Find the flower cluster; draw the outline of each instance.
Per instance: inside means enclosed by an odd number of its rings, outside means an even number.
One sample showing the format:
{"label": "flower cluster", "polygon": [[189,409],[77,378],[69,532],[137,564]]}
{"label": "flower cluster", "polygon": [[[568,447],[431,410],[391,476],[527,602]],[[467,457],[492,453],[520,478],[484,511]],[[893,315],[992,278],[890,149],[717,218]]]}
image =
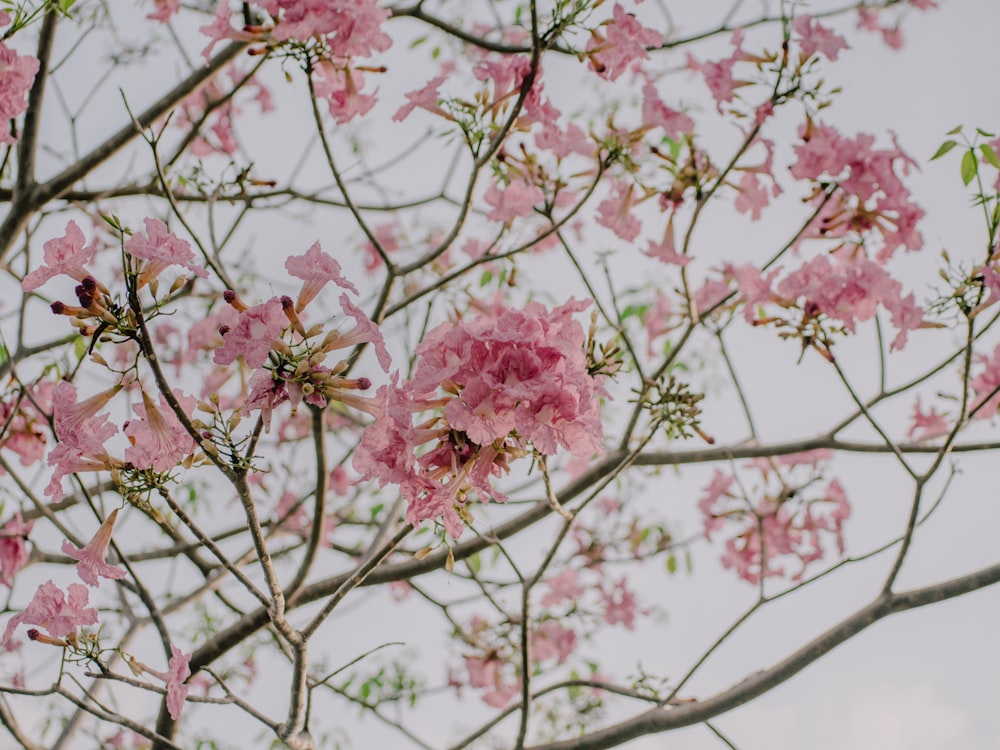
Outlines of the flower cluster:
{"label": "flower cluster", "polygon": [[[577,456],[589,456],[601,450],[601,428],[597,398],[599,388],[587,368],[584,331],[571,315],[588,305],[572,301],[550,311],[537,302],[520,309],[500,308],[471,320],[444,323],[429,332],[416,351],[417,359],[413,378],[400,386],[396,380],[381,389],[373,413],[377,420],[364,431],[353,465],[367,479],[377,479],[381,485],[398,484],[409,503],[406,519],[412,523],[441,517],[448,532],[457,539],[463,529],[460,516],[471,490],[482,500],[506,498],[491,485],[490,478],[505,473],[510,461],[532,449],[548,456],[562,448]],[[413,414],[434,410],[434,416],[414,427]]]}
{"label": "flower cluster", "polygon": [[831,458],[831,451],[818,450],[770,459],[759,459],[749,462],[745,467],[758,475],[758,482],[745,494],[746,479],[717,470],[698,503],[703,515],[706,539],[724,528],[736,526],[738,530],[726,540],[723,565],[736,571],[740,577],[751,583],[758,583],[762,577],[786,576],[786,569],[780,559],[796,558],[802,566],[791,577],[799,581],[809,564],[825,557],[824,537],[833,536],[839,554],[844,554],[843,523],[850,515],[850,506],[839,482],[832,479],[822,490],[814,487],[821,479],[819,465]]}

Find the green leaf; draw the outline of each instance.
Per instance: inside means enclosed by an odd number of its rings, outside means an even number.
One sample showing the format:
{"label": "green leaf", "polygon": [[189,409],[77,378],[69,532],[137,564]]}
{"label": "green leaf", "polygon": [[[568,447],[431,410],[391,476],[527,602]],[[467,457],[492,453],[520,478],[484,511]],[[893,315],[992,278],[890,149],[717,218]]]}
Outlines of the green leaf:
{"label": "green leaf", "polygon": [[939,148],[931,158],[931,161],[935,160],[945,155],[957,145],[957,142],[953,140],[946,140]]}
{"label": "green leaf", "polygon": [[977,162],[974,150],[970,148],[963,155],[961,165],[961,175],[964,185],[968,186],[975,177],[977,173]]}
{"label": "green leaf", "polygon": [[1000,169],[1000,159],[992,146],[988,144],[981,144],[979,148],[982,155],[986,162],[995,168]]}
{"label": "green leaf", "polygon": [[675,555],[671,554],[666,558],[666,566],[669,573],[672,574],[676,573],[677,569],[677,559]]}
{"label": "green leaf", "polygon": [[478,552],[466,558],[466,563],[471,571],[476,575],[480,572],[482,565],[482,561]]}
{"label": "green leaf", "polygon": [[962,128],[961,124],[955,128],[947,132],[946,135],[955,135],[961,132]]}
{"label": "green leaf", "polygon": [[986,138],[993,138],[994,134],[977,127],[976,130],[979,135]]}

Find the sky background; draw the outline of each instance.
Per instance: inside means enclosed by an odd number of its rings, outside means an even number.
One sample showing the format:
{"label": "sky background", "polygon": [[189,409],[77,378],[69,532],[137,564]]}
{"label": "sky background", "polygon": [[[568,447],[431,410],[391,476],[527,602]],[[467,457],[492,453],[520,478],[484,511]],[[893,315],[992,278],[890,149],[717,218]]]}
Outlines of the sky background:
{"label": "sky background", "polygon": [[[846,747],[879,750],[989,750],[1000,746],[997,628],[1000,623],[1000,591],[991,589],[877,623],[776,690],[714,722],[740,750],[835,750]],[[903,51],[888,50],[876,35],[849,33],[851,46],[826,77],[844,90],[824,116],[847,133],[866,130],[888,146],[887,132],[895,130],[904,149],[923,163],[956,124],[1000,131],[1000,100],[996,93],[996,32],[1000,25],[1000,5],[994,0],[944,0],[941,11],[907,13]],[[617,628],[587,648],[603,658],[613,676],[622,682],[639,669],[678,678],[717,635],[754,600],[756,590],[719,566],[720,544],[693,548],[694,574],[634,579],[645,603],[666,613],[643,623],[633,634]],[[884,556],[856,566],[767,609],[718,652],[685,691],[687,697],[705,696],[775,662],[874,596],[890,560]],[[849,403],[828,368],[811,359],[796,367],[794,345],[776,342],[771,332],[744,327],[730,342],[766,440],[809,437],[833,423]],[[1000,525],[995,456],[964,457],[946,503],[919,535],[899,583],[903,587],[925,585],[996,561],[996,530]],[[931,294],[927,286],[941,249],[970,258],[981,252],[982,228],[959,182],[957,157],[923,165],[907,182],[929,214],[922,225],[925,250],[898,259],[893,266],[919,296]],[[902,529],[908,508],[907,486],[894,464],[881,457],[840,460],[833,467],[853,502],[854,515],[847,528],[849,553],[862,553]],[[433,672],[436,664],[421,653],[421,640],[441,638],[441,622],[379,595],[353,605],[321,631],[334,665],[401,634],[399,623],[406,621],[406,652]],[[395,52],[408,76],[380,81],[380,105],[354,132],[365,144],[383,145],[386,160],[420,134],[420,125],[387,125],[405,92],[421,86],[437,69],[423,54],[413,63],[405,43],[397,42]],[[714,260],[731,259],[745,246],[749,255],[786,234],[797,196],[787,196],[789,213],[767,213],[760,227],[732,221],[732,208],[721,204],[699,232],[700,246],[710,248],[699,271],[706,274]],[[258,222],[245,244],[277,250],[255,256],[264,270],[305,249],[315,240],[357,246],[357,239],[338,226],[317,225],[309,214]],[[287,176],[309,138],[310,122],[250,116],[239,127],[253,147],[259,176]],[[701,528],[695,502],[712,469],[704,466],[678,477],[666,471],[638,501],[672,520],[682,537]],[[432,698],[413,728],[440,748],[491,714],[469,692],[459,717],[450,694]],[[627,750],[717,750],[724,745],[701,726],[626,743]],[[108,86],[90,100],[80,131],[96,138],[123,123],[120,95]],[[175,71],[138,65],[120,72],[123,91],[137,107],[173,78]],[[863,392],[872,385],[874,347],[870,327],[841,349]],[[735,439],[744,432],[731,397],[706,398],[705,426],[710,433]],[[620,279],[646,280],[649,267],[631,264],[617,239],[597,232],[591,250],[611,252]],[[929,351],[917,332],[912,347],[891,359],[890,382],[902,381],[926,362]],[[678,23],[696,29],[718,18],[730,3],[686,3]],[[303,109],[302,86],[282,86],[280,72],[273,68],[267,79],[280,107]],[[426,183],[419,166],[440,164],[440,152],[429,150],[406,165],[411,182],[393,188],[418,193]],[[355,747],[402,747],[397,736],[374,729],[353,731]],[[548,90],[564,97],[569,112],[577,92],[557,65],[546,71]],[[707,110],[712,106],[698,79],[678,72],[676,89]],[[92,96],[84,81],[66,73],[61,94],[69,99]],[[700,59],[715,59],[729,53],[724,37],[695,48]],[[891,404],[883,413],[902,429],[913,401]],[[721,365],[707,352],[704,385],[721,382]],[[142,161],[118,162],[103,173],[110,182]],[[845,34],[853,25],[853,15],[830,23]],[[749,41],[774,38],[772,29],[750,33]],[[550,274],[546,259],[539,258],[535,273]],[[191,36],[190,53],[196,58],[202,41]],[[48,138],[66,138],[52,120]],[[642,12],[656,19],[656,4],[648,1]],[[260,686],[254,698],[265,702],[267,686]],[[787,149],[775,164],[790,163]],[[663,65],[680,66],[677,56]]]}

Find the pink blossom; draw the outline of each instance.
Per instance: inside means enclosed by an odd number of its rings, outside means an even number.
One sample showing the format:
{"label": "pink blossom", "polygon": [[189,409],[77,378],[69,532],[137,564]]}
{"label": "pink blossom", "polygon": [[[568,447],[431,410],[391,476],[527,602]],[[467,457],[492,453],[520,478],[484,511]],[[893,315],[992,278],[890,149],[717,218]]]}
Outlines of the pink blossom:
{"label": "pink blossom", "polygon": [[563,626],[553,619],[547,619],[539,623],[529,635],[529,644],[531,658],[537,662],[554,660],[556,664],[563,664],[576,648],[577,644],[576,632]]}
{"label": "pink blossom", "polygon": [[208,273],[203,267],[190,263],[194,256],[189,243],[171,233],[163,222],[154,218],[145,218],[146,235],[136,232],[124,243],[125,251],[135,257],[146,261],[139,276],[140,286],[158,277],[163,270],[172,265],[178,265],[192,272],[199,277],[207,277]]}
{"label": "pink blossom", "polygon": [[567,600],[574,603],[584,592],[584,588],[577,583],[577,571],[573,568],[567,567],[560,573],[545,580],[548,590],[541,602],[543,607],[549,607]]}
{"label": "pink blossom", "polygon": [[670,319],[673,309],[673,304],[668,296],[659,296],[654,303],[643,315],[642,320],[648,341],[647,348],[647,355],[651,357],[655,355],[654,341],[662,335],[673,329],[675,325],[671,324]]}
{"label": "pink blossom", "polygon": [[662,128],[667,137],[673,140],[678,140],[684,134],[688,134],[694,132],[694,122],[690,117],[668,107],[660,98],[652,82],[647,82],[642,90],[643,95],[642,118],[646,125],[658,126]]}
{"label": "pink blossom", "polygon": [[452,62],[443,63],[441,74],[433,78],[421,89],[405,94],[408,101],[396,111],[392,118],[395,121],[404,121],[415,108],[420,108],[432,113],[447,118],[451,117],[440,107],[439,102],[443,97],[438,90],[454,71],[456,65]]}
{"label": "pink blossom", "polygon": [[44,264],[27,275],[22,282],[22,289],[27,292],[37,289],[50,279],[60,274],[69,276],[80,282],[91,273],[84,266],[93,260],[96,249],[96,242],[84,247],[85,237],[76,222],[71,220],[67,223],[66,233],[63,237],[46,241],[43,246]]}
{"label": "pink blossom", "polygon": [[53,393],[53,414],[56,435],[65,446],[76,448],[84,453],[101,454],[105,452],[104,444],[119,431],[117,427],[109,422],[106,414],[98,416],[98,412],[121,390],[121,386],[117,385],[78,403],[76,388],[68,381],[59,381]]}
{"label": "pink blossom", "polygon": [[793,20],[793,31],[799,36],[799,43],[804,57],[809,58],[818,52],[832,61],[836,60],[840,50],[848,49],[847,43],[844,38],[818,23],[809,15],[800,15]]}
{"label": "pink blossom", "polygon": [[518,692],[518,685],[506,684],[501,673],[503,662],[495,653],[491,652],[484,657],[465,656],[464,660],[469,677],[469,686],[477,688],[490,688],[482,697],[482,701],[495,708],[504,708]]}
{"label": "pink blossom", "polygon": [[352,303],[346,294],[342,294],[340,298],[341,308],[357,322],[354,328],[339,335],[331,342],[331,347],[343,348],[363,343],[372,343],[379,363],[386,373],[391,365],[391,358],[385,345],[381,330],[363,311]]}
{"label": "pink blossom", "polygon": [[728,58],[713,62],[700,62],[690,53],[687,57],[687,65],[691,70],[701,73],[711,93],[717,104],[717,109],[721,112],[721,104],[734,101],[735,89],[752,84],[748,81],[738,80],[734,77],[733,71],[737,62],[744,61],[757,61],[757,59],[744,51],[742,45],[744,37],[741,29],[736,29],[731,38],[731,42],[735,48],[733,54]]}
{"label": "pink blossom", "polygon": [[969,383],[971,389],[975,395],[971,408],[975,412],[974,417],[980,419],[989,419],[996,416],[1000,403],[1000,344],[998,344],[990,356],[979,354],[975,356],[976,365],[983,365],[983,370],[976,375]]}
{"label": "pink blossom", "polygon": [[119,509],[115,508],[107,517],[91,540],[82,550],[77,548],[68,541],[64,539],[61,546],[62,551],[70,557],[79,561],[77,565],[77,572],[81,579],[87,584],[95,587],[99,585],[99,577],[115,580],[124,578],[127,574],[125,569],[106,563],[105,558],[112,536],[113,527],[118,515]]}
{"label": "pink blossom", "polygon": [[226,366],[242,356],[247,366],[253,369],[263,366],[272,348],[272,342],[277,339],[288,322],[278,298],[274,298],[241,312],[235,327],[223,334],[223,346],[214,351],[214,363]]}
{"label": "pink blossom", "polygon": [[735,201],[735,208],[742,213],[749,213],[753,221],[759,220],[763,209],[767,207],[770,201],[768,192],[763,186],[758,176],[748,172],[744,172],[740,179],[738,188],[739,192]]}
{"label": "pink blossom", "polygon": [[312,37],[321,37],[334,57],[343,58],[355,56],[370,57],[375,53],[387,50],[392,45],[392,39],[380,29],[390,14],[389,9],[378,7],[376,0],[263,0],[257,4],[265,9],[276,22],[271,34],[277,42],[292,39],[307,41]]}
{"label": "pink blossom", "polygon": [[56,500],[62,497],[62,489],[61,482],[64,476],[75,473],[104,471],[112,468],[112,461],[103,449],[96,453],[86,452],[62,442],[55,446],[48,455],[47,464],[53,469],[53,475],[44,492],[48,496]]}
{"label": "pink blossom", "polygon": [[[187,432],[163,396],[159,397],[160,407],[156,405],[143,389],[141,404],[134,404],[132,408],[138,419],[129,421],[123,426],[123,430],[130,440],[131,446],[125,450],[124,459],[140,469],[151,469],[157,472],[169,471],[194,450],[196,442]],[[186,413],[194,412],[195,400],[189,396],[177,395],[177,399]]]}
{"label": "pink blossom", "polygon": [[216,3],[215,14],[212,23],[200,26],[199,31],[211,40],[201,53],[207,63],[211,60],[211,56],[215,46],[222,40],[242,38],[244,35],[239,34],[232,28],[230,19],[232,14],[230,3],[224,1]]}
{"label": "pink blossom", "polygon": [[[372,229],[372,233],[384,252],[388,254],[400,250],[400,244],[395,223],[391,222],[375,225]],[[371,240],[365,242],[362,248],[365,258],[364,262],[366,271],[371,273],[383,265],[383,259]]]}
{"label": "pink blossom", "polygon": [[667,222],[662,240],[658,243],[650,240],[645,254],[669,265],[685,266],[692,261],[693,257],[677,252],[672,211]]}
{"label": "pink blossom", "polygon": [[37,625],[47,631],[50,636],[57,638],[63,638],[74,632],[78,626],[95,624],[99,621],[97,609],[87,607],[89,596],[86,586],[75,583],[69,584],[66,594],[50,580],[40,586],[27,606],[22,612],[11,618],[6,627],[2,640],[3,646],[9,650],[13,648],[13,633],[20,624]]}
{"label": "pink blossom", "polygon": [[491,184],[484,196],[485,202],[494,208],[485,216],[488,220],[509,225],[515,218],[522,218],[531,216],[535,206],[544,202],[545,196],[541,189],[536,186],[527,184],[523,179],[512,179],[503,190],[499,189],[496,184]]}
{"label": "pink blossom", "polygon": [[633,242],[641,231],[641,221],[630,213],[634,198],[632,185],[619,180],[612,180],[612,194],[598,206],[596,219],[597,223],[610,229],[619,237],[628,242]]}
{"label": "pink blossom", "polygon": [[155,11],[145,17],[150,20],[155,20],[165,24],[172,16],[179,12],[180,8],[180,0],[153,0]]}
{"label": "pink blossom", "polygon": [[601,587],[601,593],[605,608],[603,616],[605,623],[609,625],[622,624],[629,630],[635,630],[635,620],[638,610],[636,599],[634,594],[627,585],[626,579],[623,577],[616,582],[612,588]]}
{"label": "pink blossom", "polygon": [[647,47],[655,47],[663,44],[664,36],[659,32],[641,25],[634,15],[626,12],[620,3],[615,3],[612,20],[602,24],[603,35],[596,30],[592,32],[586,48],[590,56],[591,66],[601,77],[612,81],[617,79],[635,61],[648,59]]}
{"label": "pink blossom", "polygon": [[191,674],[189,666],[191,654],[185,654],[175,645],[171,643],[171,655],[166,672],[161,672],[144,666],[145,671],[162,680],[165,684],[167,693],[166,702],[169,715],[175,721],[179,719],[191,685],[184,683]]}
{"label": "pink blossom", "polygon": [[296,311],[301,312],[311,300],[315,298],[327,283],[332,281],[339,286],[358,295],[358,289],[343,276],[340,264],[331,256],[322,250],[317,240],[303,255],[289,257],[285,263],[285,268],[290,275],[304,280],[296,302]]}
{"label": "pink blossom", "polygon": [[33,529],[34,521],[23,522],[20,512],[16,512],[0,529],[0,583],[8,587],[12,586],[15,575],[28,563],[29,557],[27,538]]}
{"label": "pink blossom", "polygon": [[361,93],[364,83],[363,73],[345,66],[336,65],[328,60],[322,60],[313,69],[314,90],[317,98],[327,101],[329,110],[337,124],[343,124],[370,111],[376,102],[375,96]]}
{"label": "pink blossom", "polygon": [[3,124],[0,128],[0,144],[10,144],[16,141],[7,124],[28,109],[25,96],[32,85],[39,68],[39,59],[30,55],[20,55],[0,41],[0,120]]}
{"label": "pink blossom", "polygon": [[739,266],[727,265],[724,270],[725,278],[732,278],[738,283],[742,297],[744,318],[751,323],[756,317],[755,307],[770,301],[774,297],[771,286],[779,271],[777,268],[766,275],[750,263]]}
{"label": "pink blossom", "polygon": [[951,427],[946,415],[940,413],[933,407],[927,412],[923,411],[920,397],[918,394],[913,412],[913,422],[907,434],[908,439],[912,441],[919,441],[947,434]]}

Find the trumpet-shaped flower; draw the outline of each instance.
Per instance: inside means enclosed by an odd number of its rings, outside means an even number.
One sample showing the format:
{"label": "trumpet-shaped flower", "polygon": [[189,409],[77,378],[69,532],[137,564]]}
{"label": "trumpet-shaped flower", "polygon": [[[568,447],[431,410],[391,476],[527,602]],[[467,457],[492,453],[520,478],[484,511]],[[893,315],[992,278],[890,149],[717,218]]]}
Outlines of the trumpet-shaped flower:
{"label": "trumpet-shaped flower", "polygon": [[340,264],[331,256],[322,250],[317,240],[302,256],[291,256],[286,260],[285,267],[289,274],[304,281],[296,302],[296,311],[301,312],[328,282],[332,281],[339,286],[358,295],[358,290],[343,274]]}
{"label": "trumpet-shaped flower", "polygon": [[34,521],[24,522],[19,512],[12,517],[0,530],[0,583],[9,587],[13,584],[14,576],[28,563],[29,555],[27,544],[27,538],[33,529]]}
{"label": "trumpet-shaped flower", "polygon": [[29,273],[22,281],[22,290],[32,291],[40,287],[50,279],[58,275],[67,275],[81,282],[90,273],[84,265],[92,261],[96,250],[95,242],[85,247],[85,236],[75,221],[68,221],[65,236],[47,241],[43,246],[43,265]]}
{"label": "trumpet-shaped flower", "polygon": [[13,635],[18,626],[24,624],[36,625],[46,630],[51,637],[63,638],[74,632],[79,625],[95,625],[98,621],[97,609],[87,607],[89,596],[87,588],[81,584],[74,583],[69,585],[65,594],[50,580],[40,586],[25,609],[9,621],[3,634],[2,643],[7,650],[13,649]]}
{"label": "trumpet-shaped flower", "polygon": [[[169,471],[196,447],[194,442],[161,394],[159,407],[143,390],[141,404],[133,404],[133,410],[140,419],[127,422],[122,429],[133,444],[125,450],[124,459],[140,469],[152,469],[158,472]],[[187,396],[177,396],[178,400],[186,413],[193,412],[196,400]]]}
{"label": "trumpet-shaped flower", "polygon": [[192,272],[199,277],[207,277],[207,270],[190,262],[195,258],[189,243],[170,232],[162,221],[154,218],[145,218],[146,233],[136,232],[124,245],[125,251],[134,257],[146,261],[139,276],[140,286],[156,278],[167,268],[172,265],[178,265]]}
{"label": "trumpet-shaped flower", "polygon": [[107,517],[89,543],[82,549],[78,549],[67,540],[63,540],[61,547],[63,552],[72,558],[78,560],[77,569],[78,574],[85,583],[94,587],[98,586],[100,577],[116,580],[125,577],[127,573],[123,568],[108,564],[105,559],[112,536],[113,527],[119,511],[116,507]]}
{"label": "trumpet-shaped flower", "polygon": [[75,448],[85,454],[103,454],[105,442],[117,433],[117,427],[109,422],[106,415],[97,414],[122,388],[118,384],[81,402],[76,401],[77,392],[75,387],[67,381],[61,381],[56,387],[53,394],[53,411],[56,435],[62,443],[69,447]]}
{"label": "trumpet-shaped flower", "polygon": [[223,346],[215,350],[213,358],[216,364],[227,365],[242,356],[248,367],[255,369],[262,366],[266,361],[275,339],[279,338],[283,329],[288,322],[279,299],[275,297],[267,301],[242,311],[235,326],[223,334]]}

